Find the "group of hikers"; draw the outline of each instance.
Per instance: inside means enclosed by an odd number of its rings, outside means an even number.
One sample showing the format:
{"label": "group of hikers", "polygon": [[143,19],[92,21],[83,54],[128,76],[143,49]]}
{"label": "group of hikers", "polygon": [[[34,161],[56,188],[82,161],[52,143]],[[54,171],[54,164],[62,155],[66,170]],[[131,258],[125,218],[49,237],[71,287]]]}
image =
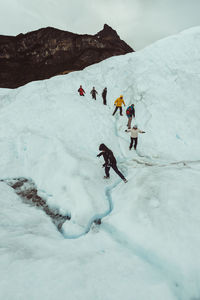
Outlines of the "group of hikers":
{"label": "group of hikers", "polygon": [[[105,163],[104,162],[103,166],[105,169],[105,174],[104,178],[109,179],[110,177],[109,172],[111,167],[114,170],[124,182],[127,183],[127,180],[122,173],[118,170],[117,165],[117,163],[113,153],[105,144],[101,144],[99,147],[100,153],[96,156],[98,157],[103,156]],[[128,121],[127,126],[129,128],[125,130],[125,132],[129,132],[131,133],[130,137],[130,141],[129,150],[131,150],[133,146],[133,142],[134,144],[134,148],[136,151],[138,140],[138,134],[141,133],[141,134],[146,132],[141,130],[140,130],[136,123],[131,129],[131,123],[133,118],[135,118],[135,108],[134,104],[129,105],[126,110],[126,115],[128,119]],[[126,106],[123,98],[123,95],[119,95],[121,96],[115,100],[114,105],[116,106],[114,111],[112,115],[114,116],[118,109],[119,109],[121,117],[122,115],[123,117],[122,110],[122,103],[125,107]],[[106,106],[106,101],[107,89],[105,87],[102,93],[103,102]],[[92,98],[96,100],[96,94],[98,94],[99,93],[95,90],[94,86],[90,93],[92,96]],[[85,92],[81,85],[78,91],[80,95],[80,96],[84,96]]]}
{"label": "group of hikers", "polygon": [[[106,105],[107,105],[106,100],[107,92],[107,88],[105,87],[102,92],[103,104]],[[93,87],[90,93],[92,95],[92,99],[96,100],[96,96],[98,93],[95,88],[96,87]],[[82,87],[82,85],[80,85],[80,88],[78,90],[80,96],[84,96],[86,92],[84,90]]]}

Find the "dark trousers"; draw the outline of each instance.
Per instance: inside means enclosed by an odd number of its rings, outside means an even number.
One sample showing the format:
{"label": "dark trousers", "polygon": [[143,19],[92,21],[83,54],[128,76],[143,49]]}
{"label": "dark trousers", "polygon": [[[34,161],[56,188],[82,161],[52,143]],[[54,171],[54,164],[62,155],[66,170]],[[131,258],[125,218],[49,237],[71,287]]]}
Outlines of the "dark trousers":
{"label": "dark trousers", "polygon": [[130,149],[131,149],[133,145],[133,140],[135,143],[134,144],[134,148],[136,151],[138,140],[137,136],[136,138],[131,137],[131,142],[129,148]]}
{"label": "dark trousers", "polygon": [[131,129],[132,116],[131,116],[129,117],[128,118],[128,124],[127,122],[128,129]]}
{"label": "dark trousers", "polygon": [[[118,170],[117,165],[113,165],[111,166],[116,173],[117,173],[120,178],[124,180],[125,178],[122,173]],[[110,166],[106,166],[105,169],[106,176],[109,177]]]}
{"label": "dark trousers", "polygon": [[106,100],[106,96],[102,96],[103,100],[103,104],[106,105],[107,105]]}
{"label": "dark trousers", "polygon": [[114,109],[113,115],[115,115],[115,114],[118,109],[119,108],[120,110],[120,115],[122,115],[122,107],[119,107],[116,106],[115,111]]}
{"label": "dark trousers", "polygon": [[92,98],[96,100],[96,94],[92,94]]}

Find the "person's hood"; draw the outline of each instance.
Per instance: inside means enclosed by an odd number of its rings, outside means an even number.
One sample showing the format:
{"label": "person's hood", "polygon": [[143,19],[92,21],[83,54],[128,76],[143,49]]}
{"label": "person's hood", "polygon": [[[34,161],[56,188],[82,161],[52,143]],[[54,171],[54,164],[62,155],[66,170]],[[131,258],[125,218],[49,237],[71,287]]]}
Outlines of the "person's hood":
{"label": "person's hood", "polygon": [[101,151],[108,151],[109,150],[105,144],[100,144],[99,149]]}

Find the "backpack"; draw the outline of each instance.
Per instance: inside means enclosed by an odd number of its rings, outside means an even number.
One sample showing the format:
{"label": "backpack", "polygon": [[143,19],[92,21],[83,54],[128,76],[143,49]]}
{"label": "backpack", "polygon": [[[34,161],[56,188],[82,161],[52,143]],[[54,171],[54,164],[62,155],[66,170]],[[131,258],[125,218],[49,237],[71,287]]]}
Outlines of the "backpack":
{"label": "backpack", "polygon": [[126,115],[128,116],[133,115],[134,116],[135,115],[135,111],[134,106],[129,106],[126,111]]}
{"label": "backpack", "polygon": [[126,115],[130,115],[132,111],[131,106],[129,106],[126,111]]}

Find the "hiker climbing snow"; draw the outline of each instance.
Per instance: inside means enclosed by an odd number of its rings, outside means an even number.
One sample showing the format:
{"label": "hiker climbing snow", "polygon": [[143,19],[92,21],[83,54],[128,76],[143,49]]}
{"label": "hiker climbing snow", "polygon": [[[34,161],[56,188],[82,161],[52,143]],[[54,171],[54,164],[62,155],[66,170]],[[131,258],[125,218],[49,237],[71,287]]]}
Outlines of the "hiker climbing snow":
{"label": "hiker climbing snow", "polygon": [[135,111],[134,104],[131,104],[126,110],[126,115],[128,119],[128,124],[127,122],[128,129],[131,129],[131,124],[133,116],[135,119]]}
{"label": "hiker climbing snow", "polygon": [[101,144],[99,147],[100,152],[101,151],[97,156],[97,157],[101,157],[99,156],[103,155],[105,162],[103,165],[104,168],[105,166],[105,172],[106,176],[104,176],[105,179],[109,179],[110,177],[109,170],[110,172],[110,167],[115,171],[122,180],[123,180],[126,184],[127,180],[123,175],[118,169],[117,167],[117,163],[112,151],[108,148],[107,147],[105,144]]}
{"label": "hiker climbing snow", "polygon": [[103,103],[105,105],[107,105],[106,97],[107,95],[107,88],[105,87],[102,93]]}
{"label": "hiker climbing snow", "polygon": [[122,116],[123,115],[122,112],[122,105],[123,103],[125,107],[125,103],[123,99],[123,98],[122,94],[120,97],[115,100],[114,104],[116,107],[113,113],[113,117],[114,116],[119,107],[120,111],[120,115]]}
{"label": "hiker climbing snow", "polygon": [[138,140],[138,133],[145,133],[145,131],[143,131],[139,129],[138,129],[137,125],[134,125],[132,129],[128,129],[124,131],[127,132],[131,132],[131,140],[129,148],[130,151],[132,149],[133,143],[134,141],[134,148],[136,151]]}
{"label": "hiker climbing snow", "polygon": [[98,93],[95,89],[95,88],[94,86],[90,93],[92,95],[92,99],[95,99],[96,101],[96,94],[98,94]]}
{"label": "hiker climbing snow", "polygon": [[83,88],[82,89],[82,85],[80,85],[80,88],[78,90],[80,96],[84,96],[85,92]]}

